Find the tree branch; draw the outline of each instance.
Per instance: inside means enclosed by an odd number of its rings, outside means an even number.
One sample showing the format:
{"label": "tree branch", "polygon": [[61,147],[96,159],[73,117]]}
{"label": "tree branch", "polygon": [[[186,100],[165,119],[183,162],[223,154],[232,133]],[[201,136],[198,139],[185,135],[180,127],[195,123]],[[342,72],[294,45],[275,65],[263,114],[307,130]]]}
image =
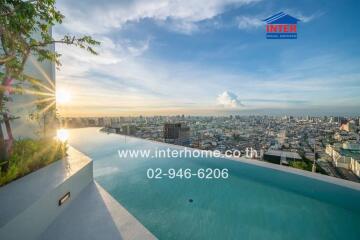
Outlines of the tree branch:
{"label": "tree branch", "polygon": [[0,65],[2,65],[9,61],[10,61],[16,57],[15,55],[10,55],[12,56],[8,56],[1,58],[0,59]]}
{"label": "tree branch", "polygon": [[75,37],[72,37],[74,38],[70,41],[62,40],[56,40],[45,42],[38,43],[36,44],[31,44],[30,43],[29,48],[40,47],[44,47],[51,44],[57,43],[70,44],[74,44],[75,40]]}

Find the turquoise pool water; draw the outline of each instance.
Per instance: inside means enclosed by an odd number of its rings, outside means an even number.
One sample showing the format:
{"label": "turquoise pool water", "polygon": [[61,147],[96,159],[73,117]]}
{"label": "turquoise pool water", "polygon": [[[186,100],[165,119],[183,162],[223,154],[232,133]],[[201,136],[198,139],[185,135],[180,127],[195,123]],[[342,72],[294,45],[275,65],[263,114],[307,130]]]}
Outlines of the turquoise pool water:
{"label": "turquoise pool water", "polygon": [[[211,158],[203,159],[188,158],[176,159],[148,159],[140,158],[122,159],[118,157],[118,149],[144,149],[167,148],[163,145],[144,140],[99,132],[97,128],[71,129],[69,143],[76,148],[90,156],[94,162],[94,176],[96,180],[104,188],[159,239],[360,239],[360,192],[352,189],[285,172],[229,160]],[[199,168],[229,168],[229,179],[215,179],[207,180],[195,178],[187,179],[147,179],[147,168],[161,168],[165,170],[171,168],[189,168],[195,170]]]}

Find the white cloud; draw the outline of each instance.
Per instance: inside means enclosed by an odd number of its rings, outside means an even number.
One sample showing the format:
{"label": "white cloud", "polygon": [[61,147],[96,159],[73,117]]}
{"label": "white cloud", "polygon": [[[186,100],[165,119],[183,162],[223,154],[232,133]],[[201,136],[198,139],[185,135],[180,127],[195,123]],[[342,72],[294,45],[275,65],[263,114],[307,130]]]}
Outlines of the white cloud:
{"label": "white cloud", "polygon": [[297,18],[303,22],[303,23],[307,23],[312,21],[320,17],[325,13],[323,12],[318,12],[308,15],[306,15],[299,11],[290,9],[288,10],[285,11],[285,12]]}
{"label": "white cloud", "polygon": [[113,28],[120,28],[125,24],[129,22],[136,22],[145,19],[152,19],[156,21],[163,22],[167,21],[174,26],[173,30],[177,30],[184,33],[188,33],[197,30],[196,23],[205,20],[210,19],[222,13],[230,6],[239,6],[262,0],[189,0],[185,1],[167,0],[137,0],[129,2],[127,1],[104,1],[99,4],[88,2],[92,0],[74,2],[73,0],[65,0],[58,3],[58,8],[63,12],[66,17],[64,24],[65,28],[74,32],[93,34],[106,33],[110,32]]}
{"label": "white cloud", "polygon": [[174,31],[185,34],[190,34],[198,30],[199,30],[199,28],[197,24],[191,21],[173,21],[173,23],[169,25],[167,23],[163,24],[168,26],[167,28],[173,31]]}
{"label": "white cloud", "polygon": [[62,56],[62,62],[69,62],[72,60],[86,64],[115,64],[123,62],[125,59],[136,57],[141,55],[148,50],[150,43],[150,39],[140,41],[118,40],[117,42],[107,37],[103,36],[101,37],[97,37],[97,40],[101,42],[101,45],[95,49],[98,53],[98,55],[93,55],[80,48],[72,46],[61,44],[56,44],[56,49]]}
{"label": "white cloud", "polygon": [[321,16],[323,14],[321,13],[316,13],[308,16],[299,14],[301,15],[298,16],[301,21],[305,23],[307,23],[314,20],[315,19]]}
{"label": "white cloud", "polygon": [[128,51],[131,56],[139,56],[141,55],[149,49],[149,45],[150,41],[148,38],[147,40],[136,44],[137,45],[128,45],[127,48]]}
{"label": "white cloud", "polygon": [[[236,21],[238,28],[244,30],[257,28],[265,25],[265,23],[261,20],[266,18],[264,14],[264,16],[257,15],[255,16],[240,16],[236,17]],[[307,23],[323,15],[324,14],[323,12],[319,12],[309,15],[305,15],[301,12],[289,9],[290,10],[285,10],[284,12],[289,14],[301,20],[302,22]]]}
{"label": "white cloud", "polygon": [[264,25],[264,23],[260,20],[262,19],[258,17],[242,16],[238,16],[236,19],[238,28],[241,29],[246,29],[257,28]]}
{"label": "white cloud", "polygon": [[218,105],[220,105],[226,108],[237,108],[244,105],[240,102],[240,101],[237,95],[229,91],[224,91],[224,92],[219,95],[218,94],[217,101]]}
{"label": "white cloud", "polygon": [[[264,14],[264,16],[257,15],[255,16],[240,16],[236,17],[236,23],[239,29],[246,30],[250,29],[254,29],[265,25],[265,23],[261,20],[266,18]],[[301,20],[302,22],[307,23],[323,15],[323,13],[322,12],[318,12],[310,15],[305,15],[302,13],[298,11],[292,10],[287,10],[283,11]]]}
{"label": "white cloud", "polygon": [[[152,112],[163,110],[165,114],[176,108],[189,109],[199,109],[215,107],[214,94],[225,86],[241,95],[242,102],[237,95],[229,91],[225,91],[218,95],[216,100],[219,108],[227,110],[236,109],[243,106],[242,101],[246,103],[245,108],[287,107],[287,99],[302,99],[310,102],[318,98],[328,100],[325,94],[332,95],[338,90],[335,86],[339,81],[339,76],[331,78],[327,75],[322,75],[309,77],[302,74],[316,63],[303,61],[297,64],[296,69],[288,68],[276,75],[272,74],[265,80],[262,75],[239,72],[233,73],[221,68],[205,68],[194,63],[169,62],[151,58],[145,54],[140,56],[127,48],[139,48],[138,52],[146,48],[147,42],[142,43],[127,41],[116,42],[106,39],[100,56],[92,56],[84,51],[72,49],[66,46],[62,49],[64,66],[57,74],[57,87],[68,89],[77,95],[72,96],[71,108],[81,112],[88,106],[93,110],[106,114],[109,107],[113,108],[115,113],[119,114],[125,110],[132,112],[151,108]],[[342,81],[349,83],[345,92],[354,85],[359,75],[350,77],[346,76]],[[282,101],[249,101],[249,99],[262,99],[265,95],[267,99],[277,99]],[[322,69],[330,63],[322,59],[316,67]],[[315,91],[322,93],[314,97],[308,94]],[[334,63],[343,62],[335,59]],[[294,75],[294,71],[299,75]]]}
{"label": "white cloud", "polygon": [[[192,107],[214,106],[214,95],[224,86],[240,94],[242,98],[260,98],[265,96],[276,99],[286,98],[290,99],[303,97],[304,92],[317,88],[324,89],[325,81],[321,81],[314,86],[314,80],[306,84],[286,81],[287,72],[282,72],[271,81],[264,81],[262,76],[239,71],[234,73],[218,68],[208,68],[192,62],[187,63],[179,62],[163,61],[145,53],[151,48],[152,38],[144,36],[144,40],[134,40],[124,39],[119,29],[126,27],[126,23],[140,21],[148,18],[152,19],[160,25],[174,31],[190,34],[200,29],[199,21],[211,19],[212,22],[232,4],[246,4],[255,1],[251,0],[169,1],[147,1],[143,0],[115,2],[111,1],[99,2],[95,0],[95,4],[88,4],[84,1],[63,0],[59,2],[60,10],[64,10],[66,16],[65,27],[58,32],[85,33],[95,34],[95,38],[102,43],[98,50],[100,54],[96,57],[83,50],[67,46],[57,46],[57,50],[63,54],[62,61],[64,65],[61,71],[57,73],[57,85],[75,89],[74,103],[81,107],[90,105],[98,107],[99,111],[106,107],[115,107],[120,110],[127,108],[137,109],[143,107],[155,106],[160,109],[171,105],[183,107],[190,101],[194,103]],[[217,97],[217,103],[226,108],[237,108],[243,106],[237,95],[226,90]],[[238,27],[244,29],[262,26],[261,17],[239,16],[237,20]],[[300,17],[304,21],[310,21],[315,17],[292,14]],[[294,88],[302,90],[298,96],[294,96]],[[253,105],[263,104],[254,102]],[[273,91],[275,84],[277,91]],[[246,101],[246,108],[250,107]]]}

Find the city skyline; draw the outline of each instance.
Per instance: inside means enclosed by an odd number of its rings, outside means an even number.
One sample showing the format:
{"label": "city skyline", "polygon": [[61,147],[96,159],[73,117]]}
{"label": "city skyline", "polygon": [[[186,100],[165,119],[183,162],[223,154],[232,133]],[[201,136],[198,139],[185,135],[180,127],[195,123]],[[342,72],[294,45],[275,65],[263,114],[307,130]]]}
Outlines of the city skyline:
{"label": "city skyline", "polygon": [[[357,46],[360,39],[360,29],[343,27],[356,18],[356,11],[359,7],[359,2],[341,3],[334,1],[315,2],[305,1],[301,3],[273,1],[213,1],[205,3],[201,1],[190,1],[183,3],[168,1],[109,1],[101,4],[95,1],[84,1],[76,3],[69,1],[62,1],[57,4],[66,17],[64,26],[55,28],[54,35],[70,32],[80,34],[89,34],[102,42],[98,56],[92,56],[67,46],[55,46],[62,55],[63,66],[57,73],[57,88],[70,93],[72,99],[68,103],[60,105],[60,114],[66,116],[97,116],[176,115],[180,114],[197,115],[259,114],[264,115],[343,115],[348,116],[360,114],[360,97],[358,93],[360,86],[359,55],[360,51]],[[261,20],[281,11],[288,13],[300,19],[298,30],[298,40],[265,40],[265,25]],[[82,9],[81,13],[72,8],[73,3]]]}

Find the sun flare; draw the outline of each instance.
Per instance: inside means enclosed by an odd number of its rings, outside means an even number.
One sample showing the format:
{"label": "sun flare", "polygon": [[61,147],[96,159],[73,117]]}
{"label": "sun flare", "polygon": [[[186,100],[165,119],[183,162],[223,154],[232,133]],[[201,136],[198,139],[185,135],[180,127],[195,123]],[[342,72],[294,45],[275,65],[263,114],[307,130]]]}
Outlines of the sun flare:
{"label": "sun flare", "polygon": [[62,129],[58,129],[57,132],[57,139],[61,141],[61,142],[65,142],[67,141],[69,137],[69,133],[67,129],[66,129],[60,128]]}
{"label": "sun flare", "polygon": [[71,95],[69,91],[65,90],[57,90],[56,93],[56,102],[60,104],[65,104],[69,102],[70,102],[71,98]]}

